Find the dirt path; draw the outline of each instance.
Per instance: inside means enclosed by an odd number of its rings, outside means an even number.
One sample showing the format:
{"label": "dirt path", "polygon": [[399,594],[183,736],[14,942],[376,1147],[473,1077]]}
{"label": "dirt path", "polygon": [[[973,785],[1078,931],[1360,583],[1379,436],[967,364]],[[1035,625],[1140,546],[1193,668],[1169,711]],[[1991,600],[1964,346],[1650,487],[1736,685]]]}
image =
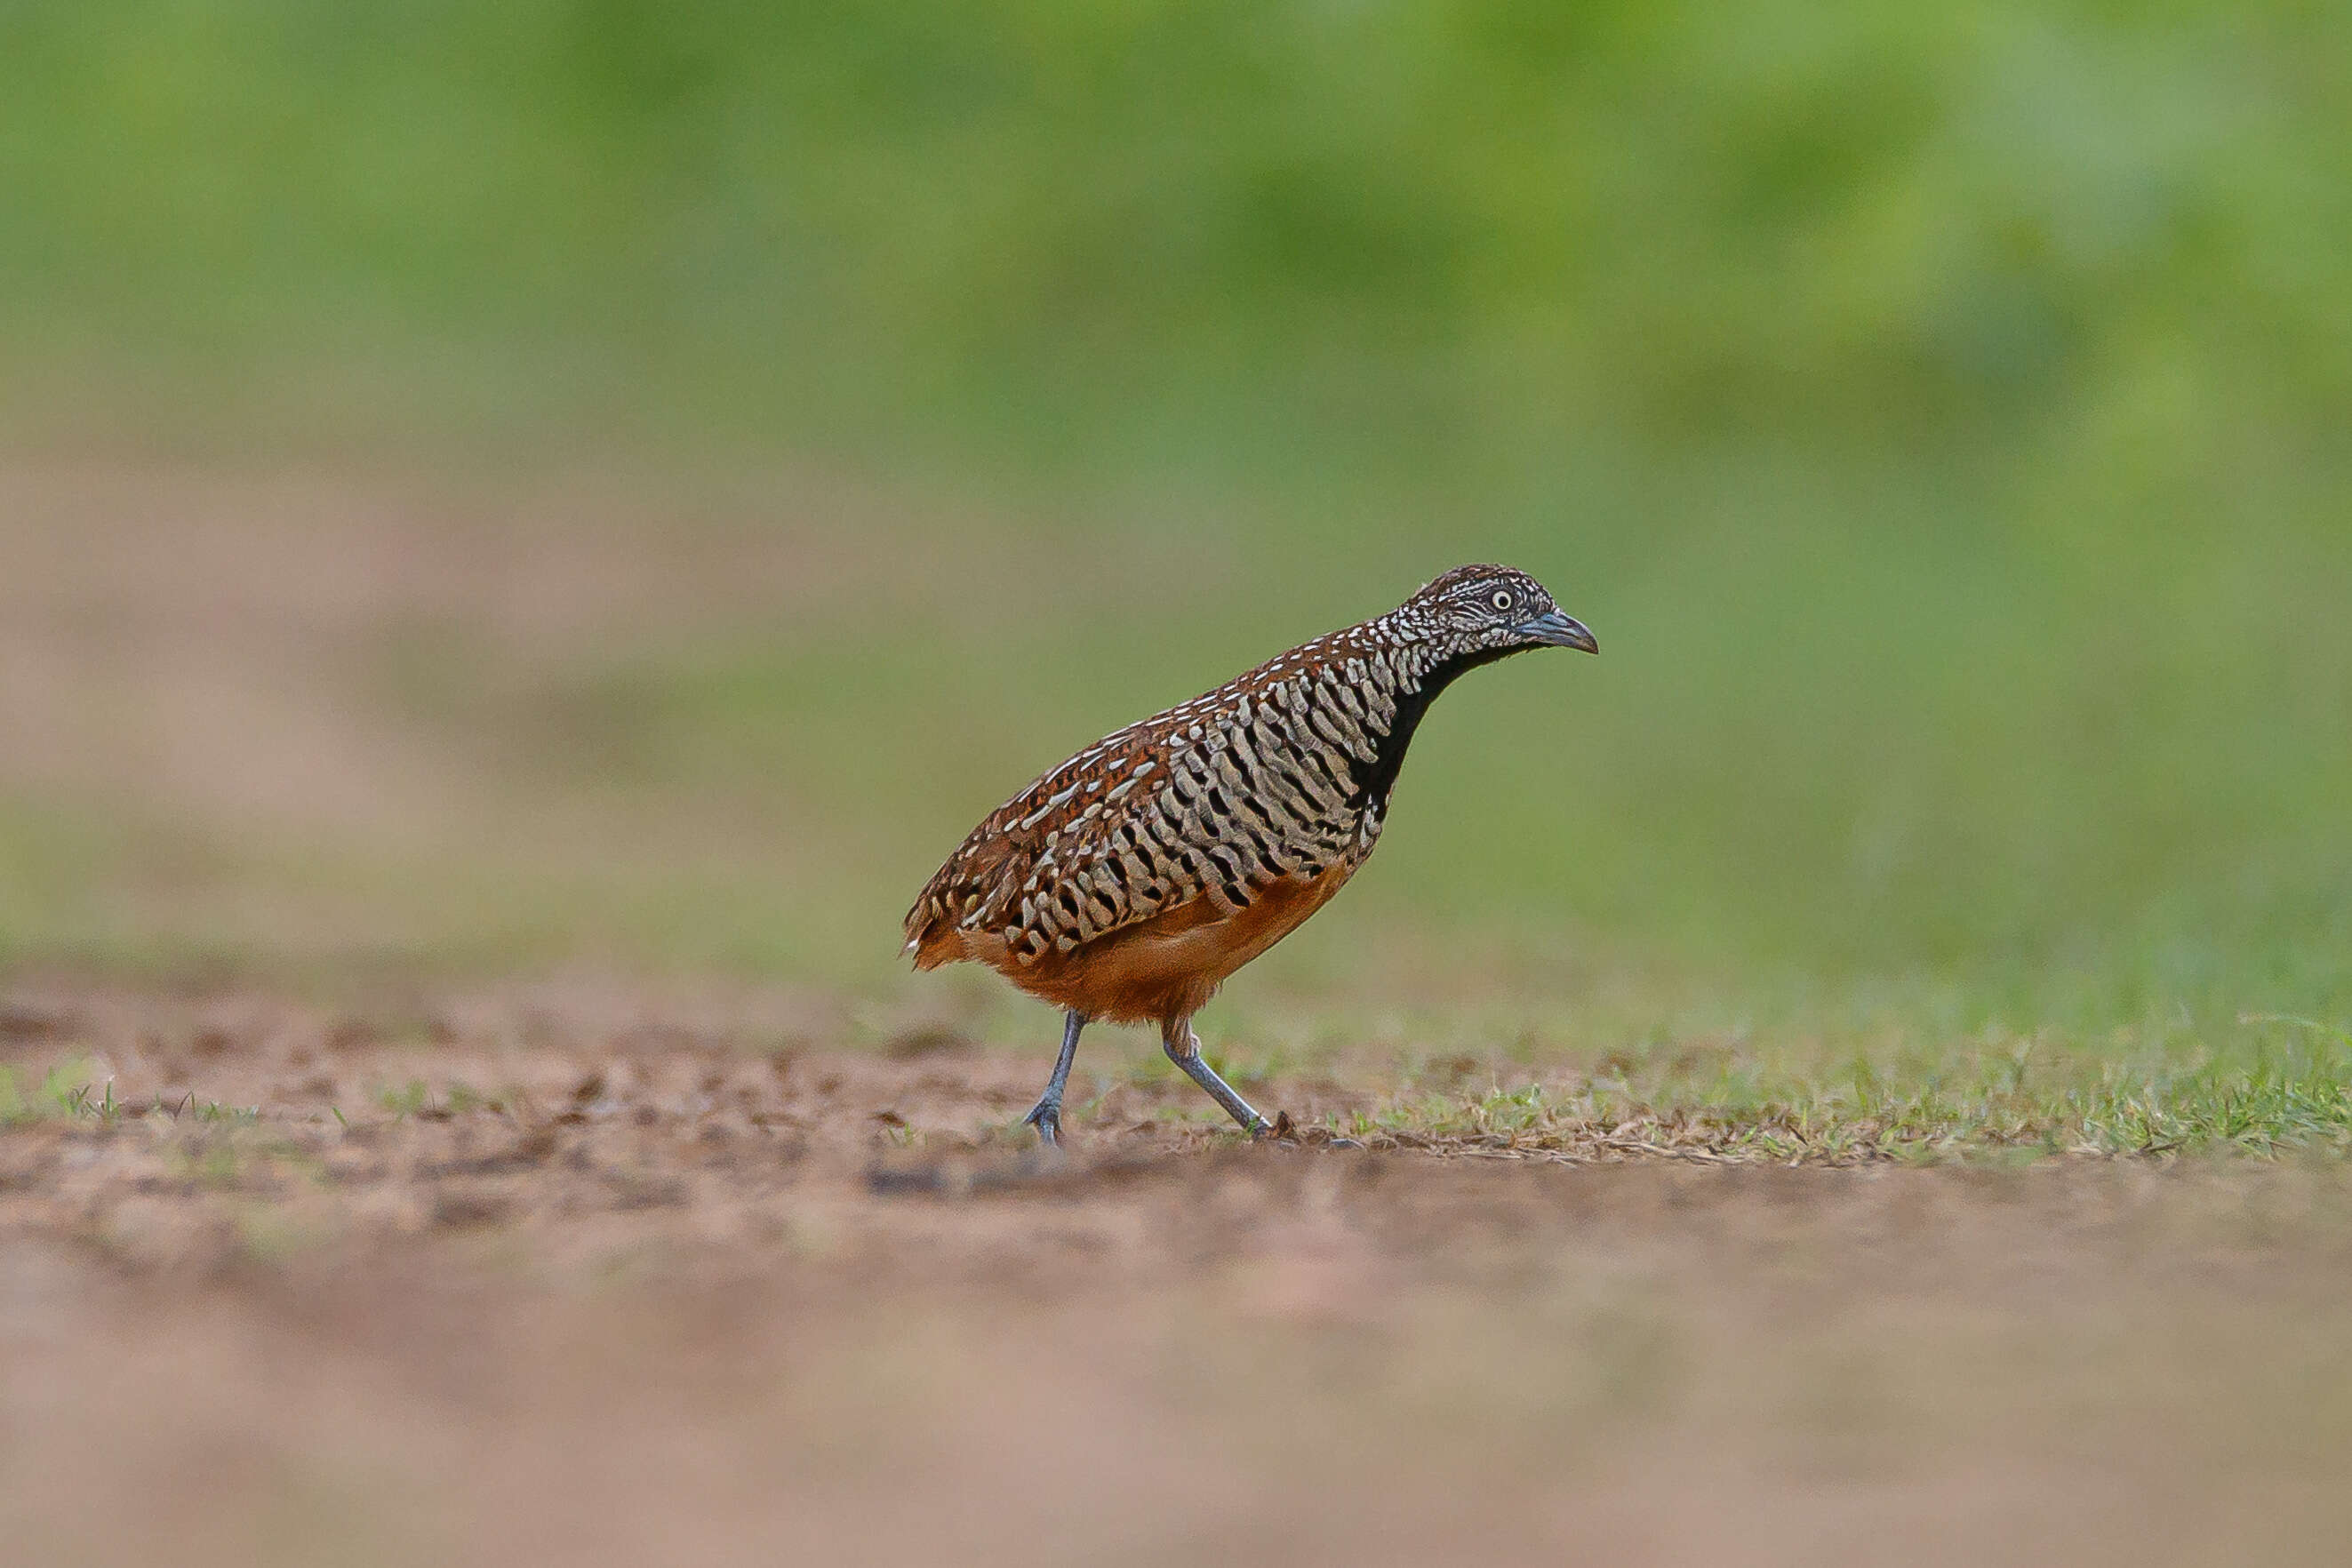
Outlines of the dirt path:
{"label": "dirt path", "polygon": [[[1038,1063],[910,1029],[874,1053],[831,1050],[823,1000],[767,995],[680,1000],[573,985],[346,1016],[276,997],[18,989],[0,1010],[20,1095],[50,1113],[0,1133],[0,1528],[21,1563],[749,1563],[1447,1562],[2335,1562],[2352,1513],[2352,1183],[2336,1169],[2055,1162],[2015,1172],[1719,1170],[1664,1162],[1580,1167],[1230,1145],[1149,1083],[1117,1083],[1066,1165],[1042,1171],[992,1139],[1033,1093]],[[100,1121],[43,1100],[40,1073],[68,1058],[111,1079],[117,1099],[173,1109]],[[1281,1086],[1294,1110],[1349,1092],[1339,1083]]]}

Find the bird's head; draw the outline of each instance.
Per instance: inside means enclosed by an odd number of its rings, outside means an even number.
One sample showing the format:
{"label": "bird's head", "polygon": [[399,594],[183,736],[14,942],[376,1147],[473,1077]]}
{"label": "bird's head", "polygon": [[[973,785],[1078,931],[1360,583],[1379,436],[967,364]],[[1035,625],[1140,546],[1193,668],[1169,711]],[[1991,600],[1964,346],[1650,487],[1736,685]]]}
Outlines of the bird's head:
{"label": "bird's head", "polygon": [[1562,647],[1597,654],[1598,641],[1582,624],[1560,611],[1549,594],[1531,577],[1515,569],[1495,564],[1471,564],[1454,568],[1423,587],[1400,612],[1425,636],[1446,645],[1449,655],[1484,663],[1485,658],[1533,647]]}

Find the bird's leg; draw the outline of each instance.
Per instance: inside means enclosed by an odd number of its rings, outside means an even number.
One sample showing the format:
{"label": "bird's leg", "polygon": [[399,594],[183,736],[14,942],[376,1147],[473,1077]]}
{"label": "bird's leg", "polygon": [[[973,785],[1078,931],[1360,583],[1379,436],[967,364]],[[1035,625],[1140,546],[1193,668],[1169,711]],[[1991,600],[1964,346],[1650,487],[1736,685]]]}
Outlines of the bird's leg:
{"label": "bird's leg", "polygon": [[1169,1058],[1206,1092],[1253,1137],[1264,1136],[1273,1125],[1217,1074],[1204,1059],[1197,1036],[1191,1029],[1188,1017],[1166,1020],[1162,1025],[1163,1048]]}
{"label": "bird's leg", "polygon": [[1087,1021],[1086,1016],[1073,1009],[1066,1014],[1064,1039],[1048,1086],[1038,1102],[1024,1119],[1024,1123],[1035,1127],[1043,1143],[1051,1147],[1059,1143],[1060,1112],[1067,1079],[1072,1069],[1081,1032]]}

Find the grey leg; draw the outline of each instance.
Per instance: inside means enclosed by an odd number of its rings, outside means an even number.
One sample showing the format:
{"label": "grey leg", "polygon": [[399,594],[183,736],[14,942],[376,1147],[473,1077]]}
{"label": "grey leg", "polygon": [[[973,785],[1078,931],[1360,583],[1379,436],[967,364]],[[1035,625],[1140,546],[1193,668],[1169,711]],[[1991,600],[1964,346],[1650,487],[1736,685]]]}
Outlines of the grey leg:
{"label": "grey leg", "polygon": [[1067,1013],[1064,1038],[1049,1084],[1040,1100],[1024,1119],[1024,1123],[1035,1127],[1043,1143],[1051,1146],[1059,1144],[1060,1111],[1066,1083],[1074,1063],[1080,1035],[1088,1019],[1083,1015],[1074,1010]]}
{"label": "grey leg", "polygon": [[1162,1026],[1163,1048],[1168,1058],[1213,1099],[1254,1138],[1270,1131],[1272,1124],[1255,1110],[1206,1063],[1201,1053],[1201,1047],[1186,1018],[1166,1020]]}

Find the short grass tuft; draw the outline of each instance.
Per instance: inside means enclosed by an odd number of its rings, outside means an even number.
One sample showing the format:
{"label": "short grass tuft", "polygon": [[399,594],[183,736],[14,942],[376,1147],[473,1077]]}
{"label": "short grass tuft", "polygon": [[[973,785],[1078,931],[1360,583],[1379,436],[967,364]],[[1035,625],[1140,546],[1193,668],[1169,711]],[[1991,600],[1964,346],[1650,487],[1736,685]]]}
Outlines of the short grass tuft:
{"label": "short grass tuft", "polygon": [[1532,1079],[1468,1096],[1413,1085],[1375,1108],[1329,1123],[1373,1147],[1422,1149],[1443,1153],[1583,1161],[1662,1156],[1702,1161],[1853,1165],[1871,1163],[2230,1153],[2263,1157],[2352,1152],[2352,1044],[2330,1036],[2322,1045],[2212,1055],[2185,1052],[2105,1057],[2074,1051],[2038,1057],[2026,1046],[1885,1064],[1859,1059],[1825,1071],[1739,1060],[1701,1071],[1674,1061]]}

